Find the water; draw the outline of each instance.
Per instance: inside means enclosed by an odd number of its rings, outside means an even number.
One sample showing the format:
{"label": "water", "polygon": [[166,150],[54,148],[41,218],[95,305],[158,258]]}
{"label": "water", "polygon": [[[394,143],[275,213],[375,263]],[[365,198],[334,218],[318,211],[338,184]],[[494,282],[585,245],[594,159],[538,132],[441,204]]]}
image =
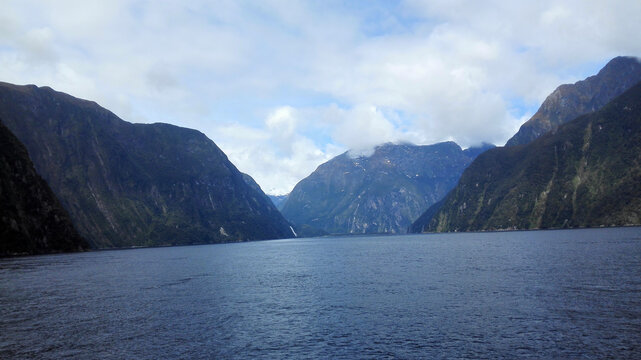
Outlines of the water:
{"label": "water", "polygon": [[249,358],[585,358],[641,358],[641,228],[586,230],[304,239],[219,245],[111,251],[8,259],[0,259],[0,358],[70,359]]}

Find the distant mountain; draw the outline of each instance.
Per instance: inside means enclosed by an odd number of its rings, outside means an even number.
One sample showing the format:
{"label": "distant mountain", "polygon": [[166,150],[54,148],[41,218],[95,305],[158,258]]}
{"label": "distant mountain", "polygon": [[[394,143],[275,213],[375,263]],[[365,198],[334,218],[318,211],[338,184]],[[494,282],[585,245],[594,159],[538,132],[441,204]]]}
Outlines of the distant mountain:
{"label": "distant mountain", "polygon": [[0,83],[0,116],[8,127],[25,145],[38,172],[49,184],[71,216],[79,232],[96,248],[208,243],[291,237],[292,233],[288,223],[261,190],[248,185],[241,174],[215,144],[200,132],[165,124],[132,124],[124,121],[95,103],[75,98],[47,87],[22,86]]}
{"label": "distant mountain", "polygon": [[405,233],[413,220],[432,204],[442,198],[457,182],[461,173],[471,162],[476,155],[493,145],[485,145],[479,150],[470,149],[465,151],[452,141],[428,146],[402,145],[387,144],[377,147],[371,156],[352,157],[345,153],[321,165],[309,176],[298,183],[290,194],[282,209],[283,216],[298,226],[308,226],[331,233]]}
{"label": "distant mountain", "polygon": [[574,119],[580,115],[598,110],[614,98],[621,94],[641,80],[641,62],[635,57],[615,57],[597,74],[574,84],[565,84],[560,86],[550,95],[546,99],[532,118],[522,125],[519,131],[507,142],[506,146],[526,144],[564,123]]}
{"label": "distant mountain", "polygon": [[575,227],[587,227],[641,224],[641,82],[630,89],[597,112],[584,115],[559,127],[554,133],[548,133],[528,145],[493,149],[479,156],[464,172],[459,183],[441,203],[435,205],[413,224],[412,231],[465,231],[511,229],[529,229]]}
{"label": "distant mountain", "polygon": [[282,208],[288,197],[288,193],[287,195],[268,195],[268,196],[274,205],[280,210],[282,210]]}
{"label": "distant mountain", "polygon": [[89,246],[84,239],[75,230],[69,216],[44,180],[37,173],[29,157],[26,149],[12,133],[0,122],[0,256],[36,254],[77,251],[85,249]]}

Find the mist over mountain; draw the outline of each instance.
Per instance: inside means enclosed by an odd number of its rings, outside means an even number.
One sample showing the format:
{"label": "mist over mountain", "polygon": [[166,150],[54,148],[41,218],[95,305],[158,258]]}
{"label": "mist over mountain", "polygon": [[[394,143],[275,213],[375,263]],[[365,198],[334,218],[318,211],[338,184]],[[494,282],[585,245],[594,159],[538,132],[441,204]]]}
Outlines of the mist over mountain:
{"label": "mist over mountain", "polygon": [[298,226],[306,225],[330,233],[405,233],[412,222],[432,204],[441,199],[456,183],[461,173],[471,162],[477,154],[493,146],[485,144],[479,149],[463,150],[452,141],[433,145],[419,146],[407,144],[386,144],[377,147],[372,155],[353,157],[347,152],[321,165],[310,175],[295,186],[282,208],[283,216]]}
{"label": "mist over mountain", "polygon": [[47,184],[37,173],[29,157],[26,149],[0,120],[0,256],[15,255],[38,254],[61,252],[79,251],[87,248],[88,244],[75,230],[69,216]]}
{"label": "mist over mountain", "polygon": [[522,125],[518,132],[507,142],[505,146],[512,146],[528,143],[562,124],[574,119],[580,115],[598,110],[614,98],[621,94],[641,80],[641,63],[638,58],[620,56],[611,60],[596,74],[574,84],[565,84],[558,87],[553,93],[549,95],[532,118]]}
{"label": "mist over mountain", "polygon": [[292,233],[288,223],[260,189],[247,184],[244,177],[213,142],[200,132],[167,124],[132,124],[122,120],[109,111],[90,101],[82,100],[46,87],[22,86],[0,83],[0,116],[8,127],[26,147],[38,173],[46,180],[70,215],[80,234],[86,238],[94,248],[210,243],[291,237]]}
{"label": "mist over mountain", "polygon": [[280,210],[282,210],[282,208],[287,200],[287,199],[289,195],[288,194],[286,195],[268,195],[268,196],[274,205]]}
{"label": "mist over mountain", "polygon": [[641,224],[641,133],[641,82],[637,84],[596,112],[584,115],[563,125],[526,145],[493,149],[479,156],[464,172],[459,183],[440,203],[433,206],[412,225],[412,232],[467,231],[509,229],[535,229],[577,227],[588,227]]}

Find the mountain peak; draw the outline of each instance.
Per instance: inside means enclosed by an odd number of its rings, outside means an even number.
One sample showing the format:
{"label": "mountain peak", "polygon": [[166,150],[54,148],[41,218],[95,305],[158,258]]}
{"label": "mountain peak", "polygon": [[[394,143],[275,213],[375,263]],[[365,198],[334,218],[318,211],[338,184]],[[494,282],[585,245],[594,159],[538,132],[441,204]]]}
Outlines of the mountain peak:
{"label": "mountain peak", "polygon": [[609,61],[597,74],[572,84],[564,84],[556,88],[554,92],[548,96],[536,113],[532,116],[506,144],[506,146],[512,146],[529,143],[549,131],[581,115],[598,110],[614,98],[627,90],[641,80],[641,63],[638,58],[627,56],[619,56]]}
{"label": "mountain peak", "polygon": [[641,161],[641,81],[597,111],[577,118],[562,125],[528,144],[520,146],[497,148],[478,157],[464,172],[457,186],[439,203],[430,208],[412,225],[412,231],[468,231],[510,229],[526,229],[636,225],[641,224],[641,171],[639,165]]}
{"label": "mountain peak", "polygon": [[636,67],[641,64],[641,59],[637,57],[631,56],[617,56],[609,61],[598,73],[597,76],[602,76],[613,72],[618,73],[627,71],[634,72]]}
{"label": "mountain peak", "polygon": [[456,183],[461,173],[477,154],[463,151],[458,144],[450,141],[429,145],[395,144],[389,143],[377,147],[374,153],[367,157],[352,158],[345,153],[321,165],[309,176],[297,184],[290,194],[282,208],[285,217],[300,227],[308,226],[332,233],[404,233],[413,220],[432,204],[446,194]]}

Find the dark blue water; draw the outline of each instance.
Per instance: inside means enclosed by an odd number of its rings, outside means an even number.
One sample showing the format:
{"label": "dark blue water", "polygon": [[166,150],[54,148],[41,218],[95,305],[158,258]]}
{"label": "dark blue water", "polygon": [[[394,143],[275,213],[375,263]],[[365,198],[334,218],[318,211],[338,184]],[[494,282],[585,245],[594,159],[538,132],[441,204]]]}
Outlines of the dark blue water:
{"label": "dark blue water", "polygon": [[641,358],[641,228],[585,230],[308,239],[201,246],[110,251],[0,260],[0,358],[75,359],[251,358]]}

